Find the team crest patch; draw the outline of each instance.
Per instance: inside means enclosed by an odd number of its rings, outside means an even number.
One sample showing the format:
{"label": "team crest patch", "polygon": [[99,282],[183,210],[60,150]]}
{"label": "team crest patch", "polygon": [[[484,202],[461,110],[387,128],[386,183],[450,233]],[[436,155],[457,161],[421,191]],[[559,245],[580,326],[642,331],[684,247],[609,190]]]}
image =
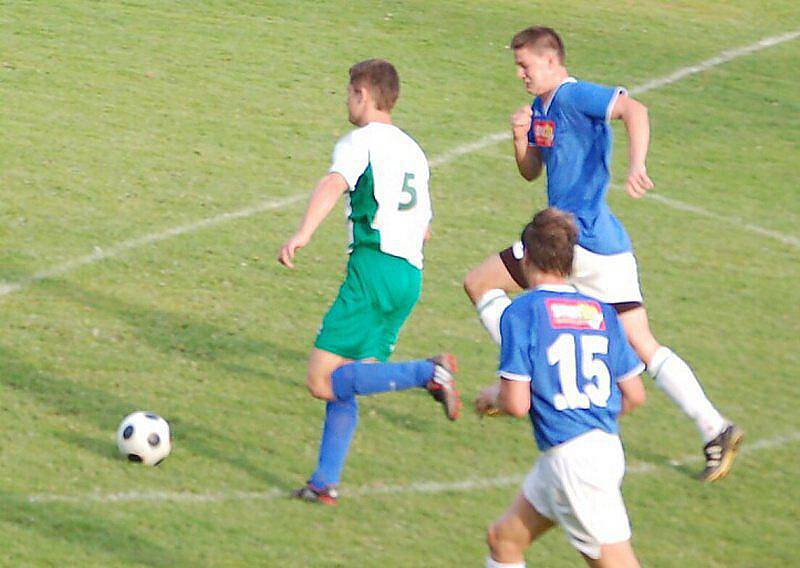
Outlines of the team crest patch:
{"label": "team crest patch", "polygon": [[551,147],[554,145],[555,127],[555,122],[551,120],[542,120],[534,119],[533,125],[534,131],[534,140],[536,145],[542,147]]}
{"label": "team crest patch", "polygon": [[551,326],[556,329],[601,330],[606,329],[602,310],[598,302],[590,300],[577,300],[550,298],[545,300]]}

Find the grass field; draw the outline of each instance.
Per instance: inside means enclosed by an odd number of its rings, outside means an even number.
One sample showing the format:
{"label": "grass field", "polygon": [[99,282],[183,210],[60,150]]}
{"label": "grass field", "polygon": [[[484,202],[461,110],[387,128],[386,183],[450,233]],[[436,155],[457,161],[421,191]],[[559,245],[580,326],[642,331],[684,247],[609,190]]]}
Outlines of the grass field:
{"label": "grass field", "polygon": [[[737,47],[800,28],[795,1],[572,2],[557,6],[506,1],[218,2],[0,2],[0,303],[0,565],[73,566],[482,566],[484,529],[506,506],[536,455],[526,422],[465,418],[448,424],[423,392],[363,399],[359,428],[345,472],[342,504],[334,510],[297,503],[282,496],[308,476],[316,457],[323,406],[304,392],[305,359],[319,321],[337,290],[344,263],[344,226],[334,214],[289,273],[274,261],[275,250],[297,225],[305,193],[326,170],[334,141],[349,129],[344,104],[347,67],[357,60],[380,55],[396,63],[404,84],[395,122],[414,135],[432,159],[506,128],[509,113],[527,100],[504,45],[517,29],[534,22],[554,25],[566,38],[569,68],[577,77],[634,87]],[[715,404],[748,431],[746,449],[730,478],[709,487],[694,481],[701,445],[693,426],[648,380],[649,405],[622,423],[630,471],[624,486],[637,551],[645,566],[796,566],[800,521],[799,458],[800,198],[797,187],[800,140],[799,38],[736,59],[641,94],[654,126],[649,171],[663,200],[633,201],[618,190],[609,199],[633,237],[653,326],[660,339],[690,360]],[[529,186],[516,173],[507,141],[450,158],[434,168],[432,186],[437,215],[421,301],[400,338],[398,360],[450,349],[461,357],[462,389],[469,401],[492,376],[496,353],[460,287],[466,269],[512,240],[531,212],[545,204],[541,181]],[[142,468],[117,459],[112,437],[119,420],[132,410],[156,410],[172,422],[176,448],[161,468]],[[528,551],[531,566],[573,566],[581,563],[558,530]],[[626,163],[624,131],[618,130],[614,172],[621,181]]]}

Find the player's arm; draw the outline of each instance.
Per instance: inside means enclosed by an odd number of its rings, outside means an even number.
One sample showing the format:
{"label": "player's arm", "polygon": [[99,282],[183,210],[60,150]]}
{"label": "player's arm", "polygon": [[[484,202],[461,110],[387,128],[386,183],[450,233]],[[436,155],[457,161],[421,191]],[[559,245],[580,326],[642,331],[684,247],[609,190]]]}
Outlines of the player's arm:
{"label": "player's arm", "polygon": [[523,178],[528,181],[532,181],[538,177],[542,171],[542,162],[540,152],[537,147],[529,145],[528,135],[531,125],[532,110],[528,105],[517,110],[511,117],[511,121],[513,136],[514,153],[518,169]]}
{"label": "player's arm", "polygon": [[530,383],[526,381],[521,381],[511,380],[500,378],[499,395],[497,401],[497,408],[503,413],[516,417],[523,417],[529,412],[531,403],[530,392]]}
{"label": "player's arm", "polygon": [[500,414],[505,414],[517,417],[523,416],[529,411],[531,403],[531,386],[532,374],[529,357],[532,324],[528,312],[516,310],[513,302],[501,316],[500,327],[501,340],[500,359],[497,372],[499,380],[481,391],[475,401],[475,409],[478,414],[494,416]]}
{"label": "player's arm", "polygon": [[620,415],[623,415],[644,404],[646,399],[646,392],[640,374],[636,374],[618,381],[617,383],[622,395],[622,407]]}
{"label": "player's arm", "polygon": [[298,249],[308,244],[315,231],[331,211],[340,197],[349,187],[347,182],[343,176],[336,171],[328,174],[319,181],[312,193],[304,216],[297,232],[282,245],[278,255],[278,261],[289,269],[294,267],[292,261]]}
{"label": "player's arm", "polygon": [[475,410],[480,415],[496,416],[502,414],[518,417],[524,417],[529,411],[531,402],[530,397],[530,383],[526,381],[509,380],[501,378],[496,382],[481,391],[475,401]]}
{"label": "player's arm", "polygon": [[629,97],[626,93],[621,93],[616,99],[611,110],[610,119],[621,119],[625,125],[629,143],[629,169],[626,184],[627,193],[632,197],[639,198],[644,196],[648,190],[653,188],[654,184],[647,175],[646,166],[646,159],[649,145],[650,131],[648,113],[647,108],[641,103]]}

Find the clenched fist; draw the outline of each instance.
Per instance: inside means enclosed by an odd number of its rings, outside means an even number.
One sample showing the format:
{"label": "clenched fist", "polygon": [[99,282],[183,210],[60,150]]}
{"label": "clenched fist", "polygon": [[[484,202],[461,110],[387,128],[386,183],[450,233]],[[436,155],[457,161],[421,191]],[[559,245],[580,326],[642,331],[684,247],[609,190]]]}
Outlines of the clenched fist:
{"label": "clenched fist", "polygon": [[511,117],[511,123],[513,134],[515,140],[523,139],[527,140],[527,136],[531,126],[532,110],[530,106],[525,106],[518,109]]}

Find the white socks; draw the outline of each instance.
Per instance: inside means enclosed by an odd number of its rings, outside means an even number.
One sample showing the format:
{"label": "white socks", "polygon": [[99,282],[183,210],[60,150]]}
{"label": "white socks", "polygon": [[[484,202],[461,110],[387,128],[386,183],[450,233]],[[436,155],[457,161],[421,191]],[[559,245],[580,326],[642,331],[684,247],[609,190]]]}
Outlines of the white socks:
{"label": "white socks", "polygon": [[695,421],[705,443],[711,440],[723,430],[726,424],[725,420],[709,401],[691,368],[678,356],[666,347],[660,347],[655,353],[647,367],[649,373],[653,378],[658,386],[678,405],[685,414]]}
{"label": "white socks", "polygon": [[486,568],[525,568],[526,566],[525,562],[513,563],[502,563],[495,560],[490,557],[492,556],[486,556]]}
{"label": "white socks", "polygon": [[501,343],[500,328],[500,319],[502,314],[511,303],[511,301],[507,294],[501,289],[491,289],[482,295],[477,303],[476,308],[480,319],[483,325],[492,338],[498,345]]}

